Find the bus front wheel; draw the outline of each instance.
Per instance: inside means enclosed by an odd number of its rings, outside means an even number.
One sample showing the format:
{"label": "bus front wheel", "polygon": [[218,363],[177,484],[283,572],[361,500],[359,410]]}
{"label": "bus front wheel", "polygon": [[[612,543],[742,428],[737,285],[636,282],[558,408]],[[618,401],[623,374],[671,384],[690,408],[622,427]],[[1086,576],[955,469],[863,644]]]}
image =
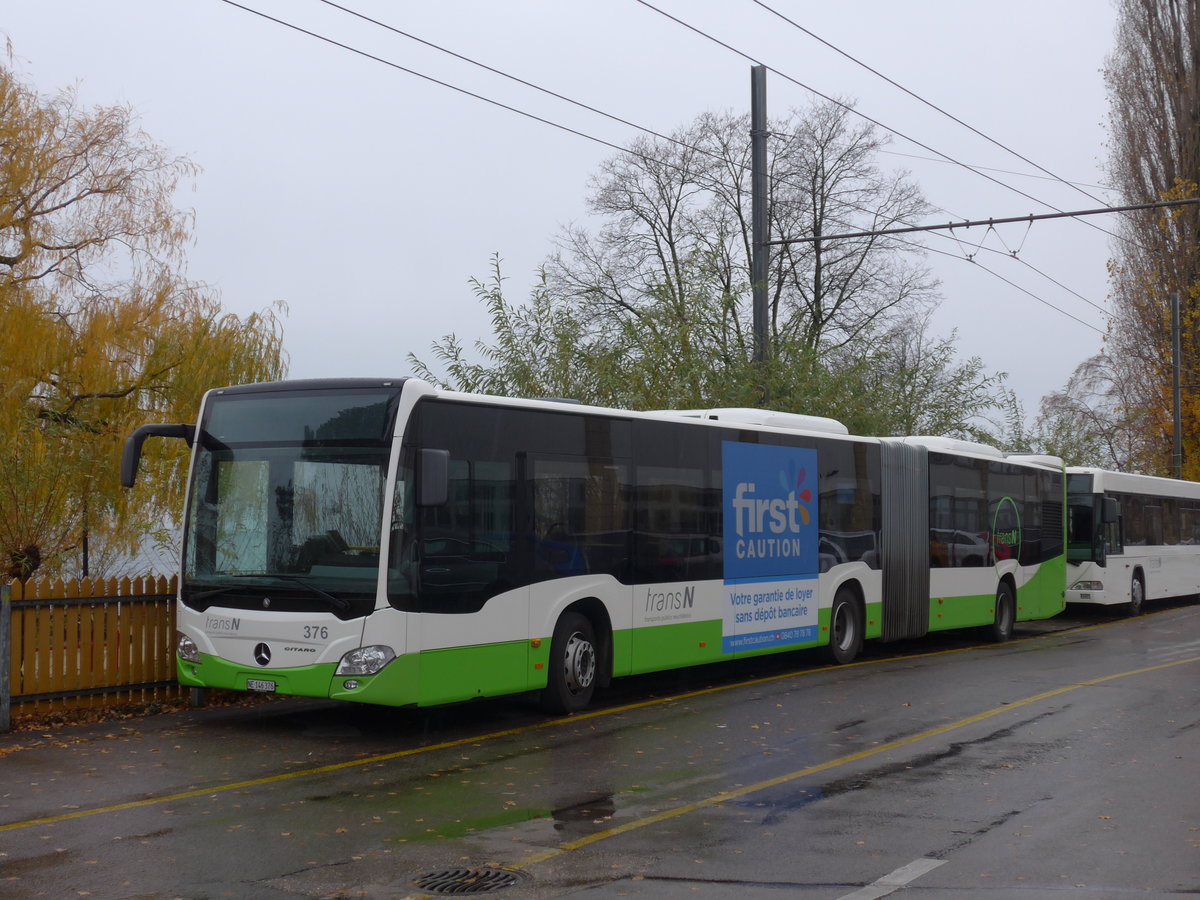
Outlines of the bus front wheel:
{"label": "bus front wheel", "polygon": [[1142,614],[1145,597],[1145,585],[1143,577],[1140,571],[1135,573],[1132,579],[1131,586],[1130,599],[1127,610],[1129,616],[1138,616]]}
{"label": "bus front wheel", "polygon": [[580,613],[568,612],[561,617],[556,625],[551,643],[547,683],[542,695],[542,707],[546,712],[562,714],[580,711],[590,703],[597,683],[597,651],[594,630],[590,621]]}
{"label": "bus front wheel", "polygon": [[863,642],[863,619],[860,607],[852,590],[844,587],[837,590],[830,613],[829,640],[828,653],[833,662],[840,665],[852,662],[861,650]]}

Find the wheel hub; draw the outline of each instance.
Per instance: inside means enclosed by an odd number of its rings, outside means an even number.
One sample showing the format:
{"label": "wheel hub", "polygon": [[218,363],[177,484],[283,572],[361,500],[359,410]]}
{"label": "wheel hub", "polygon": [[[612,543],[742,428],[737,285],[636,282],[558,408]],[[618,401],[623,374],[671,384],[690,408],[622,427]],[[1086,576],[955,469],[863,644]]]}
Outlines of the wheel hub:
{"label": "wheel hub", "polygon": [[850,630],[847,623],[847,606],[842,606],[836,612],[832,628],[833,632],[833,641],[839,648],[844,649],[848,646],[850,638]]}
{"label": "wheel hub", "polygon": [[591,685],[595,675],[596,667],[595,651],[593,645],[577,632],[572,634],[567,643],[564,662],[565,666],[566,685],[573,694],[587,689]]}

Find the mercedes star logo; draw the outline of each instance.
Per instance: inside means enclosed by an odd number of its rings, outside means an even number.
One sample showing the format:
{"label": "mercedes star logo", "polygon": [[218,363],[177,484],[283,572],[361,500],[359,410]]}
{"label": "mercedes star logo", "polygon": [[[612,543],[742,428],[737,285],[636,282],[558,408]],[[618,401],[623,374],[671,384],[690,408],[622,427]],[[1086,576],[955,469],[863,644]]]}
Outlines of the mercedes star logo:
{"label": "mercedes star logo", "polygon": [[254,649],[253,656],[256,662],[261,666],[267,666],[271,658],[271,652],[269,646],[265,643],[258,643]]}

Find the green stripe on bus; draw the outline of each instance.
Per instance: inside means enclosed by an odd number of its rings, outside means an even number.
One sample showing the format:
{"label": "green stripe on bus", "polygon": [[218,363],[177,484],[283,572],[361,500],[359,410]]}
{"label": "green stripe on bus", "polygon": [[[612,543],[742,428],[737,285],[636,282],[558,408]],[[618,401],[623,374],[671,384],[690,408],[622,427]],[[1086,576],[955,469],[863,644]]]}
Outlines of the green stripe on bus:
{"label": "green stripe on bus", "polygon": [[[395,706],[417,705],[424,706],[537,690],[545,687],[551,642],[548,636],[538,641],[515,641],[432,650],[400,656],[376,676],[336,676],[334,663],[293,668],[255,670],[204,654],[198,664],[178,662],[178,678],[182,685],[245,691],[248,679],[275,683],[275,694],[339,699]],[[732,657],[722,652],[723,620],[715,619],[615,631],[613,635],[613,675],[618,676],[700,665]],[[1064,609],[1065,562],[1059,559],[1042,564],[1029,582],[1017,590],[1018,620],[1041,619]],[[929,629],[935,631],[991,624],[994,618],[995,593],[936,598],[930,600]],[[819,610],[818,641],[775,646],[733,654],[741,658],[819,647],[828,643],[829,608]],[[882,612],[879,602],[866,605],[865,636],[879,637]]]}

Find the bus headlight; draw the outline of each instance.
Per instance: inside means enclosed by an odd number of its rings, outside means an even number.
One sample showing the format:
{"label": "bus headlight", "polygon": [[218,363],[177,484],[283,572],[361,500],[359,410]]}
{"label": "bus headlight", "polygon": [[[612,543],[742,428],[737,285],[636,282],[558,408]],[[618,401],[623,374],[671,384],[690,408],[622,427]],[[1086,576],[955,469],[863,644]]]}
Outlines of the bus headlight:
{"label": "bus headlight", "polygon": [[1099,581],[1090,581],[1082,580],[1075,583],[1071,586],[1071,590],[1082,591],[1104,591],[1103,583]]}
{"label": "bus headlight", "polygon": [[380,671],[396,657],[392,648],[384,645],[371,645],[353,650],[345,654],[340,661],[335,674],[339,676],[354,675],[374,675]]}
{"label": "bus headlight", "polygon": [[194,663],[200,663],[200,655],[198,647],[192,639],[182,632],[177,632],[177,652],[180,659],[187,662]]}

